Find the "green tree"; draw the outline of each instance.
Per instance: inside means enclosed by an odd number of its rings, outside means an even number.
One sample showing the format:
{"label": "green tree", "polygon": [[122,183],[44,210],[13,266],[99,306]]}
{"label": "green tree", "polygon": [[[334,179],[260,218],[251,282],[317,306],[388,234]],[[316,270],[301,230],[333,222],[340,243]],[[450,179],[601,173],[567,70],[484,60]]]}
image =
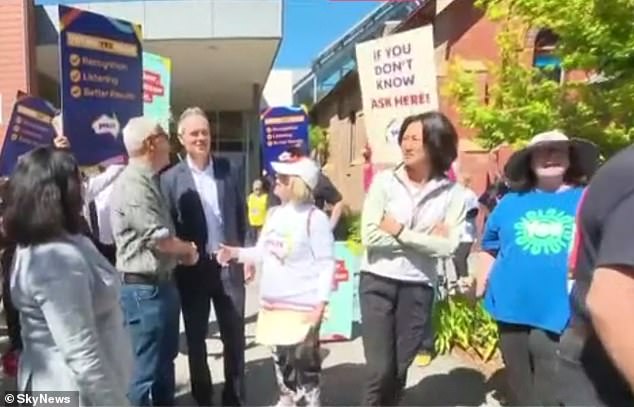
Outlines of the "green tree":
{"label": "green tree", "polygon": [[[503,142],[520,145],[538,132],[559,127],[570,135],[591,140],[597,143],[604,154],[608,155],[634,141],[634,49],[633,0],[476,0],[477,5],[484,8],[489,18],[500,23],[501,28],[497,36],[501,59],[497,64],[489,64],[490,86],[485,103],[475,87],[474,75],[463,70],[460,61],[453,61],[451,71],[455,79],[445,89],[455,102],[464,125],[476,129],[477,139],[484,147],[491,148]],[[524,45],[528,27],[533,28],[548,28],[557,35],[558,40],[554,54],[561,58],[563,69],[568,72],[576,70],[586,73],[580,80],[567,80],[560,84],[548,79],[542,70],[532,67],[528,60]],[[601,81],[592,80],[600,76]]]}
{"label": "green tree", "polygon": [[323,166],[327,162],[328,156],[329,142],[329,138],[327,130],[317,125],[311,124],[309,127],[309,142],[310,146],[311,154],[315,160],[319,162]]}

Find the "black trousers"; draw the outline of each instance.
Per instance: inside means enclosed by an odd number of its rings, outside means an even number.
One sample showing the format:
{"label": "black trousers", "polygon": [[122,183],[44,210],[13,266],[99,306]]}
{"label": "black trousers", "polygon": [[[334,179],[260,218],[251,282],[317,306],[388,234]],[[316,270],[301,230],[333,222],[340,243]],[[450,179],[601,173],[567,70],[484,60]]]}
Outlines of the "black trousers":
{"label": "black trousers", "polygon": [[554,334],[540,329],[524,325],[504,323],[498,321],[498,325],[500,337],[500,348],[505,364],[505,373],[510,393],[509,398],[511,405],[519,406],[540,405],[556,405],[556,394],[557,390],[554,385],[556,376],[555,361],[559,335]]}
{"label": "black trousers", "polygon": [[21,350],[22,348],[21,331],[19,319],[19,313],[12,303],[10,289],[11,267],[15,251],[15,247],[11,246],[4,249],[0,255],[0,266],[2,269],[2,303],[4,308],[10,346],[10,350]]}
{"label": "black trousers", "polygon": [[[244,274],[240,271],[222,267],[214,260],[202,257],[197,266],[178,269],[176,276],[177,285],[179,290],[187,344],[190,379],[193,399],[201,406],[213,405],[213,391],[211,374],[207,360],[206,340],[208,333],[211,301],[213,304],[223,346],[223,353],[225,381],[222,397],[222,406],[237,406],[244,405],[245,391],[244,375],[245,363],[245,346],[244,317],[245,297]],[[236,264],[230,267],[241,267]]]}
{"label": "black trousers", "polygon": [[368,406],[383,406],[398,405],[406,382],[407,372],[425,336],[425,327],[431,316],[434,298],[434,290],[427,285],[409,283],[382,277],[362,271],[360,279],[360,297],[362,320],[362,333],[367,375],[361,405]]}
{"label": "black trousers", "polygon": [[634,394],[625,380],[615,367],[596,335],[587,329],[584,323],[576,323],[574,320],[562,335],[557,352],[556,364],[558,397],[558,406],[604,406],[617,407],[634,406]]}

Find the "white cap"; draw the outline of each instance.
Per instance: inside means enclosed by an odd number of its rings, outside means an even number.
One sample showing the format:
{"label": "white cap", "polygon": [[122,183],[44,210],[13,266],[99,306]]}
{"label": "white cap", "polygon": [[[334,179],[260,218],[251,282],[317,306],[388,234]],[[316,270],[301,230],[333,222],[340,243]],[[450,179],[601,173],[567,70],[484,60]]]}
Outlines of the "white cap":
{"label": "white cap", "polygon": [[311,190],[314,190],[318,182],[320,169],[313,160],[307,157],[291,158],[290,155],[286,156],[283,154],[279,157],[280,161],[270,163],[277,174],[283,175],[296,176],[300,178]]}
{"label": "white cap", "polygon": [[141,116],[139,117],[135,117],[130,119],[122,131],[123,135],[123,141],[126,149],[129,154],[139,151],[143,146],[144,141],[148,139],[151,135],[156,133],[157,129],[161,129],[160,122],[145,116]]}

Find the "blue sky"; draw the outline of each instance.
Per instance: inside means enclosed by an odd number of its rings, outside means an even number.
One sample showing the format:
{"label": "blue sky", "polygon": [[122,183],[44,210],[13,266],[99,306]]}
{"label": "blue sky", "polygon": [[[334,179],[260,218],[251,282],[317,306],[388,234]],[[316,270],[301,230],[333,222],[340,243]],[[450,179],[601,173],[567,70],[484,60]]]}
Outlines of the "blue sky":
{"label": "blue sky", "polygon": [[275,68],[307,68],[314,58],[328,45],[381,3],[377,1],[344,1],[322,0],[285,0],[284,21],[284,37],[275,64]]}

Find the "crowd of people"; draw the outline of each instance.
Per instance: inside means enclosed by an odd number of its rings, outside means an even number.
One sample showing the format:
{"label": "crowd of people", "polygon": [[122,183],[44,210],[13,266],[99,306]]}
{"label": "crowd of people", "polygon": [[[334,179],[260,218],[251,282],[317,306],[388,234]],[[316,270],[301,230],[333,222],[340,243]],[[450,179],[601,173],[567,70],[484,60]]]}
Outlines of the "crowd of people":
{"label": "crowd of people", "polygon": [[[208,118],[200,108],[185,109],[176,129],[185,158],[171,165],[169,135],[156,121],[143,116],[131,119],[122,131],[127,161],[111,163],[97,175],[83,176],[72,154],[72,146],[58,122],[54,147],[40,147],[21,157],[8,181],[2,187],[3,293],[13,355],[18,357],[18,391],[78,390],[81,405],[115,406],[175,405],[175,359],[178,353],[179,315],[183,316],[192,396],[200,407],[215,404],[206,344],[212,304],[223,344],[224,382],[220,403],[231,407],[245,404],[245,284],[261,269],[256,342],[271,347],[279,393],[278,406],[321,405],[319,333],[330,296],[335,270],[334,233],[345,206],[339,192],[303,148],[291,148],[272,164],[274,172],[253,183],[253,192],[245,198],[240,169],[211,152],[212,138]],[[511,405],[633,405],[634,351],[631,345],[632,258],[628,237],[633,227],[628,205],[634,186],[631,180],[634,148],[627,149],[602,167],[597,174],[584,144],[554,130],[537,135],[508,161],[502,182],[479,201],[488,211],[483,233],[477,233],[476,219],[481,206],[466,174],[451,174],[458,155],[458,136],[450,120],[439,111],[406,117],[397,136],[403,159],[398,166],[371,174],[361,216],[361,237],[364,248],[359,287],[365,379],[360,404],[374,406],[398,405],[402,397],[408,370],[416,357],[433,352],[432,312],[443,286],[470,275],[467,259],[477,239],[481,247],[473,289],[498,325]]]}

